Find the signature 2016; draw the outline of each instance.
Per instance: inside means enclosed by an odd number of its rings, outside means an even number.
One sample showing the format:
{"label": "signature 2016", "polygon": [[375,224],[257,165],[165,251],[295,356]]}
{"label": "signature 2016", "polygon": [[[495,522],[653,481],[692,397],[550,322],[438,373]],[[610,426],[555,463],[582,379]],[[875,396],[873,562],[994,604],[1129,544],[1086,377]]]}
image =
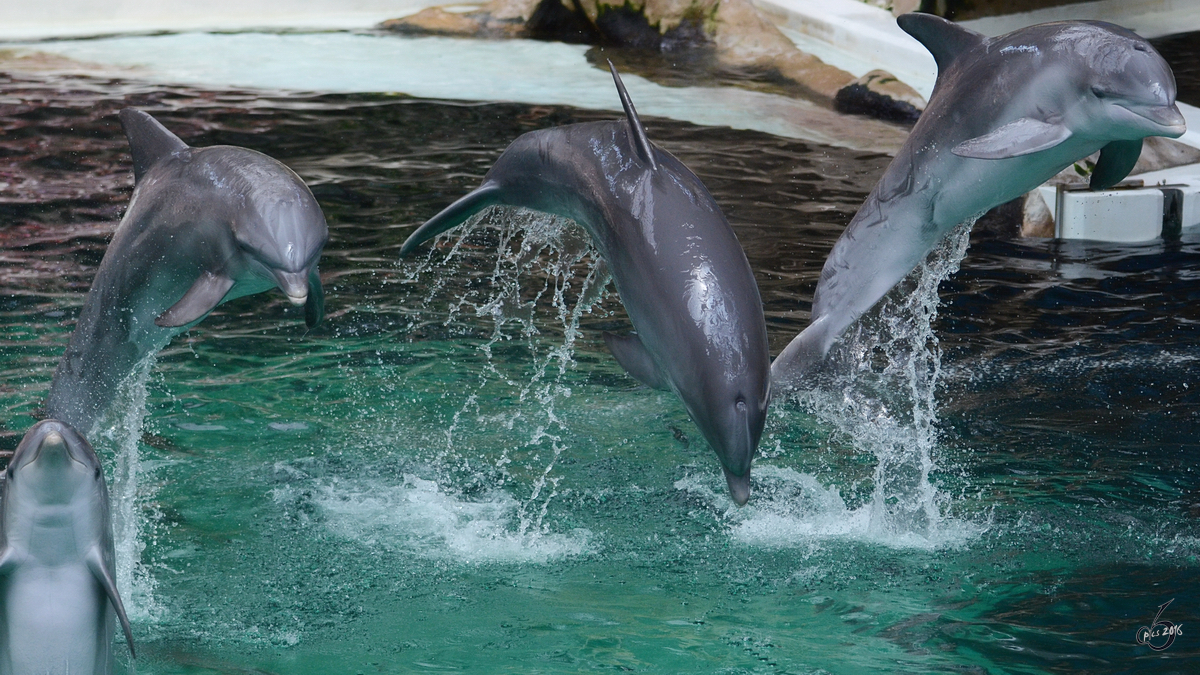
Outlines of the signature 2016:
{"label": "signature 2016", "polygon": [[1177,637],[1182,635],[1183,623],[1177,624],[1164,620],[1160,620],[1164,611],[1174,600],[1173,599],[1159,606],[1151,625],[1138,628],[1135,639],[1139,645],[1144,645],[1155,651],[1164,651],[1172,645]]}

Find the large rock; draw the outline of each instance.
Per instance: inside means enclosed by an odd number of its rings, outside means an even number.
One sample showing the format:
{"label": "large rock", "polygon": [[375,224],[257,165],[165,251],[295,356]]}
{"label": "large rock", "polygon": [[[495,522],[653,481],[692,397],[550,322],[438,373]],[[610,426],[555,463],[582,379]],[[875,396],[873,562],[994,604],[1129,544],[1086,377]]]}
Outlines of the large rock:
{"label": "large rock", "polygon": [[710,55],[719,70],[754,75],[769,81],[786,83],[801,94],[841,110],[896,121],[915,121],[925,103],[917,92],[882,70],[858,78],[801,50],[747,0],[539,0],[494,0],[465,13],[433,8],[382,24],[382,28],[406,33],[488,37],[523,37],[622,47],[667,54],[696,53]]}

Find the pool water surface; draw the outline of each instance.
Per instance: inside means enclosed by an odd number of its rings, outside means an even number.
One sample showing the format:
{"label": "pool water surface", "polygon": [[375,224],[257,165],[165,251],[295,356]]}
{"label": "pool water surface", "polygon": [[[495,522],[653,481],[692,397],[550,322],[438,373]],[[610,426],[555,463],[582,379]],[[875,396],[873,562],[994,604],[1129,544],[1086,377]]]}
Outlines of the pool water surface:
{"label": "pool water surface", "polygon": [[[191,145],[235,144],[259,150],[287,163],[311,186],[329,221],[331,237],[321,262],[327,320],[311,331],[279,292],[232,301],[171,343],[96,442],[117,500],[120,577],[139,649],[138,673],[565,673],[605,671],[660,673],[903,673],[1192,672],[1200,656],[1190,625],[1199,617],[1200,417],[1200,236],[1117,246],[960,232],[838,350],[842,371],[819,391],[772,404],[747,508],[729,501],[716,459],[674,395],[646,389],[625,375],[604,347],[601,332],[629,330],[628,319],[581,229],[529,213],[497,212],[399,262],[398,247],[413,228],[474,187],[509,142],[529,129],[612,118],[612,113],[552,105],[451,102],[382,94],[310,94],[155,85],[134,81],[46,75],[0,78],[0,397],[3,447],[10,450],[35,420],[99,259],[132,191],[131,161],[115,113],[127,105],[146,109]],[[693,169],[713,192],[745,248],[763,296],[773,354],[802,329],[823,259],[890,159],[886,154],[648,117],[648,136]],[[1168,600],[1162,618],[1186,628],[1170,649],[1157,653],[1134,639]]]}

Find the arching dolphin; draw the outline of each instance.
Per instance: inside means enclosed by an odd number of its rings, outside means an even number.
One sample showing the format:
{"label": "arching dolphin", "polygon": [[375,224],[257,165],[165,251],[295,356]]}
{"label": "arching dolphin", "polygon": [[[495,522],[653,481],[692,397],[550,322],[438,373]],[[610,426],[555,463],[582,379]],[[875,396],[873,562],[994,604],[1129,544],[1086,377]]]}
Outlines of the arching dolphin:
{"label": "arching dolphin", "polygon": [[109,675],[114,669],[113,639],[115,618],[120,621],[132,656],[135,652],[131,628],[114,580],[114,548],[107,489],[98,459],[87,441],[70,426],[55,420],[43,420],[27,432],[10,461],[0,493],[0,547],[0,672],[4,675]]}
{"label": "arching dolphin", "polygon": [[957,225],[1031,190],[1077,160],[1102,150],[1091,179],[1093,189],[1106,189],[1123,179],[1137,161],[1144,136],[1179,137],[1185,130],[1184,119],[1174,104],[1176,86],[1170,67],[1144,39],[1121,27],[1101,22],[1059,22],[1033,26],[991,39],[933,15],[913,13],[899,16],[899,25],[933,53],[940,72],[928,105],[904,145],[833,248],[825,264],[814,295],[810,325],[785,348],[772,365],[773,386],[786,389],[801,385],[812,368],[822,362],[833,342],[925,258],[938,242]]}
{"label": "arching dolphin", "polygon": [[769,358],[765,322],[758,288],[744,253],[723,214],[701,181],[673,156],[650,143],[616,70],[610,65],[627,120],[578,124],[530,132],[513,141],[485,176],[482,185],[422,225],[403,243],[402,257],[424,241],[458,225],[489,206],[504,205],[528,208],[572,219],[585,228],[609,266],[619,294],[637,333],[623,337],[604,335],[610,350],[629,374],[650,387],[674,390],[721,461],[733,501],[743,505],[749,497],[750,465],[763,428],[769,395]]}
{"label": "arching dolphin", "polygon": [[323,293],[316,265],[329,233],[322,211],[304,182],[283,164],[258,152],[229,145],[192,149],[146,113],[127,108],[119,114],[132,150],[136,185],[130,204],[105,253],[66,351],[56,370],[47,405],[49,416],[64,421],[87,434],[106,409],[117,386],[143,358],[163,348],[173,336],[191,327],[224,301],[279,287],[294,305],[304,305],[306,324],[316,325],[323,316]]}

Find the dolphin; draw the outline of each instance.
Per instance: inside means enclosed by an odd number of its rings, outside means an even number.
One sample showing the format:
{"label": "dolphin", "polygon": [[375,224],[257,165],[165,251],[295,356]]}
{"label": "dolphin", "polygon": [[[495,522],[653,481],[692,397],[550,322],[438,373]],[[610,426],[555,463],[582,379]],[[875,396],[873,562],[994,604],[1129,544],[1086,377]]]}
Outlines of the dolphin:
{"label": "dolphin", "polygon": [[824,266],[814,294],[810,325],[781,352],[772,364],[772,384],[780,391],[804,386],[842,332],[910,273],[953,228],[1033,189],[1079,159],[1101,151],[1089,186],[1103,190],[1121,181],[1135,165],[1145,136],[1179,137],[1185,130],[1185,121],[1175,104],[1176,86],[1171,69],[1149,43],[1132,32],[1112,24],[1089,21],[1054,22],[1028,27],[991,39],[933,15],[912,12],[898,17],[900,27],[922,43],[934,56],[940,72],[930,101],[902,148],[834,246]]}
{"label": "dolphin", "polygon": [[27,432],[9,462],[0,497],[0,675],[109,675],[114,669],[113,639],[115,619],[120,621],[131,655],[135,654],[131,628],[114,579],[114,548],[108,494],[99,461],[91,446],[75,429],[57,420],[43,420]]}
{"label": "dolphin", "polygon": [[496,205],[527,208],[572,219],[585,228],[608,266],[636,333],[624,336],[604,334],[605,343],[623,368],[638,381],[660,390],[674,390],[720,460],[732,499],[741,506],[749,498],[751,461],[762,432],[769,398],[769,356],[764,315],[758,287],[744,252],[716,202],[696,175],[670,154],[651,144],[615,68],[609,64],[626,116],[625,120],[577,124],[529,132],[514,140],[485,176],[480,187],[458,200],[418,228],[402,245],[402,258],[426,240],[463,223],[483,209]]}
{"label": "dolphin", "polygon": [[105,253],[68,346],[56,370],[47,403],[48,417],[62,420],[87,434],[106,410],[117,387],[142,359],[162,349],[176,335],[193,326],[221,303],[278,286],[293,304],[305,306],[305,322],[310,328],[322,320],[324,300],[317,264],[329,234],[325,218],[310,190],[297,175],[281,163],[258,152],[233,146],[189,147],[149,115],[134,109],[123,109],[119,115],[133,154],[135,187],[130,204]]}

